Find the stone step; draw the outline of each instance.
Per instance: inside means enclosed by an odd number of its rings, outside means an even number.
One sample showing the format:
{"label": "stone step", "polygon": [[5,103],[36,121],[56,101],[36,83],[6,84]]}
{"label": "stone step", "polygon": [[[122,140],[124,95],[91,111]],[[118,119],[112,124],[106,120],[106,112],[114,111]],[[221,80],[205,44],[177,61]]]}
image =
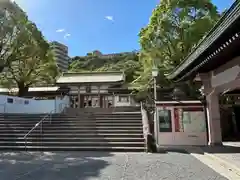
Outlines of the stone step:
{"label": "stone step", "polygon": [[[64,119],[140,119],[143,117],[141,116],[121,116],[123,117],[119,116],[77,116],[75,117],[61,117],[51,118],[54,119],[61,119],[59,120]],[[41,119],[40,117],[39,119]]]}
{"label": "stone step", "polygon": [[[54,138],[56,137],[63,138],[61,137],[66,138],[92,138],[96,137],[103,138],[107,137],[110,138],[119,138],[117,137],[126,138],[142,138],[143,136],[143,134],[141,133],[132,134],[134,133],[129,134],[125,133],[127,134],[121,133],[123,134],[109,133],[76,133],[72,132],[72,133],[59,134],[55,133],[44,133],[43,136],[45,137]],[[5,134],[1,134],[1,136],[0,137],[5,139],[6,138],[10,138],[8,137],[14,138],[18,138],[16,137],[22,138],[24,137],[26,133],[21,133],[15,134],[11,133],[7,133]],[[27,137],[40,137],[40,134],[38,133],[33,132]]]}
{"label": "stone step", "polygon": [[[46,142],[97,142],[95,143],[103,141],[104,142],[134,142],[132,143],[139,142],[144,142],[144,138],[138,137],[139,138],[131,137],[97,137],[99,136],[93,137],[71,137],[73,138],[65,137],[48,137],[42,136],[44,137],[27,137],[26,140],[32,142],[36,141],[39,142],[39,141]],[[23,136],[21,137],[0,137],[0,141],[7,141],[5,142],[14,141],[14,142],[21,141],[19,142],[25,141],[24,137]]]}
{"label": "stone step", "polygon": [[40,121],[0,121],[0,124],[3,125],[10,125],[15,124],[28,125],[28,124],[33,125],[39,122]]}
{"label": "stone step", "polygon": [[[65,115],[59,116],[52,116],[53,119],[58,118],[66,119],[75,118],[87,118],[91,117],[98,118],[127,118],[125,117],[132,118],[140,118],[141,116],[141,114],[137,114],[127,115],[122,114],[116,115],[117,114],[108,115],[104,115],[100,114],[102,115],[87,115],[71,116],[63,116]],[[15,116],[13,117],[0,117],[0,120],[10,120],[27,119],[41,119],[46,116],[36,117],[23,117]]]}
{"label": "stone step", "polygon": [[[132,126],[137,125],[142,125],[142,121],[125,122],[121,121],[114,122],[108,121],[94,121],[79,121],[75,122],[69,121],[71,122],[66,121],[60,122],[51,121],[51,125],[48,121],[43,123],[45,127],[46,126],[53,126],[57,125],[62,126],[71,125],[71,126],[88,125],[95,125],[102,126],[100,125],[110,126],[114,125],[115,126],[128,126],[126,125]],[[5,126],[9,126],[11,127],[18,126],[16,127],[21,126],[27,127],[32,126],[39,122],[20,123],[17,122],[13,123],[1,123],[0,121],[0,127]]]}
{"label": "stone step", "polygon": [[[117,127],[111,126],[106,127],[102,126],[96,127],[95,126],[81,127],[74,127],[70,126],[68,127],[55,127],[57,128],[51,127],[44,127],[41,129],[45,132],[51,132],[56,131],[56,130],[61,132],[74,131],[117,131],[115,132],[122,131],[138,131],[142,132],[143,130],[142,126],[132,127],[124,126],[126,127],[115,126]],[[17,127],[19,128],[0,128],[0,131],[22,131],[26,132],[33,128],[29,127],[31,128],[21,127]],[[41,127],[37,127],[36,129],[35,127],[35,131],[40,131]]]}
{"label": "stone step", "polygon": [[[125,133],[129,133],[127,134],[136,133],[142,133],[143,130],[139,128],[139,130],[134,130],[120,129],[122,130],[114,129],[110,129],[112,130],[106,129],[95,129],[91,130],[81,129],[82,130],[76,129],[74,131],[74,133],[88,133],[86,132],[93,133],[120,133],[118,134]],[[73,131],[68,129],[67,130],[63,130],[53,129],[55,130],[50,129],[52,130],[43,130],[44,133],[50,133],[54,134],[59,133],[70,133]],[[0,131],[0,137],[2,133],[3,134],[10,133],[16,133],[14,134],[21,133],[26,133],[29,131],[27,130],[8,130],[4,129]],[[41,131],[38,129],[33,130],[37,133],[38,133]]]}
{"label": "stone step", "polygon": [[[125,116],[129,115],[127,116],[136,115],[141,115],[141,113],[140,111],[128,112],[123,112],[125,111],[119,112],[85,112],[75,111],[77,112],[73,112],[62,114],[53,114],[51,115],[56,117],[59,116],[64,116],[62,115],[69,116],[75,116],[76,114],[84,116],[94,115],[98,115],[102,116],[107,115],[109,116],[114,115],[124,115]],[[49,114],[47,113],[43,114],[0,114],[0,118],[4,118],[8,117],[6,118],[17,117],[24,118],[24,117],[28,118],[43,117]]]}
{"label": "stone step", "polygon": [[49,150],[54,151],[91,150],[102,151],[100,150],[109,151],[145,151],[145,141],[143,137],[142,120],[141,114],[138,112],[130,112],[126,113],[122,112],[115,113],[111,112],[93,112],[91,113],[77,112],[78,115],[53,115],[51,121],[47,118],[44,120],[42,132],[40,127],[38,127],[29,134],[26,140],[26,144],[27,148],[25,149],[25,141],[24,136],[46,115],[36,115],[26,116],[14,115],[0,116],[0,150],[27,150],[47,151]]}
{"label": "stone step", "polygon": [[[132,120],[138,119],[142,119],[142,117],[73,117],[69,118],[71,117],[66,118],[60,117],[62,118],[52,118],[52,120],[89,120],[100,119],[98,120],[103,119],[117,119],[115,120],[122,119],[134,119]],[[0,119],[0,122],[5,121],[39,121],[43,118],[16,118],[12,119]],[[50,118],[45,118],[48,119]]]}
{"label": "stone step", "polygon": [[[69,120],[61,121],[51,121],[47,120],[42,122],[45,124],[51,124],[49,123],[54,124],[78,124],[93,123],[91,124],[98,123],[111,123],[115,124],[116,123],[125,124],[130,123],[134,124],[138,124],[142,123],[142,120],[94,120],[96,121],[91,120],[85,121],[87,120],[83,121],[79,120],[75,121],[67,121]],[[9,125],[20,124],[25,126],[26,125],[33,125],[33,126],[40,121],[33,121],[35,122],[27,121],[15,121],[13,122],[0,122],[0,125]]]}
{"label": "stone step", "polygon": [[132,114],[128,113],[126,114],[122,113],[118,114],[115,113],[111,114],[93,114],[89,116],[100,117],[141,117],[141,113],[136,113]]}
{"label": "stone step", "polygon": [[5,120],[9,121],[10,120],[14,120],[12,121],[17,120],[40,120],[45,117],[10,117],[8,118],[0,118],[0,121]]}
{"label": "stone step", "polygon": [[[41,114],[25,114],[23,113],[19,114],[15,113],[9,114],[11,113],[6,113],[4,114],[0,114],[0,117],[39,117],[47,115],[47,113]],[[57,116],[61,115],[62,114],[58,114],[52,113],[52,115]]]}
{"label": "stone step", "polygon": [[129,147],[125,146],[121,147],[122,146],[117,147],[113,147],[97,146],[80,146],[82,147],[76,146],[65,147],[59,146],[50,146],[52,147],[44,146],[28,146],[26,147],[22,145],[23,146],[13,146],[15,145],[10,146],[2,145],[4,146],[0,146],[0,149],[3,150],[9,151],[9,150],[13,151],[12,150],[20,151],[18,150],[26,151],[24,150],[33,151],[101,151],[120,152],[141,152],[145,151],[145,147]]}
{"label": "stone step", "polygon": [[[94,129],[101,130],[105,129],[110,130],[122,130],[120,129],[127,130],[131,130],[137,129],[141,130],[143,129],[142,125],[134,125],[130,126],[126,125],[117,126],[111,125],[107,126],[101,125],[99,126],[95,124],[96,125],[82,125],[84,126],[76,125],[56,125],[48,125],[44,124],[46,125],[38,126],[35,128],[36,130],[41,128],[44,130],[57,130],[57,129],[61,130],[68,129],[73,130]],[[2,130],[3,131],[12,131],[19,130],[17,131],[24,130],[29,130],[36,126],[6,126],[8,127],[3,126],[1,127],[0,125],[0,134]]]}
{"label": "stone step", "polygon": [[[45,128],[52,128],[73,127],[75,128],[80,127],[97,127],[95,128],[102,127],[142,127],[142,123],[108,123],[54,123],[50,124],[43,124],[42,126]],[[12,124],[8,125],[4,124],[0,124],[0,129],[5,128],[16,129],[20,128],[24,128],[28,129],[33,127],[36,125],[34,124],[24,124],[26,125],[20,124]]]}
{"label": "stone step", "polygon": [[133,111],[118,111],[120,112],[112,111],[101,111],[89,112],[78,110],[79,111],[74,111],[67,113],[65,113],[65,115],[69,115],[70,114],[75,113],[83,115],[85,114],[88,115],[95,114],[99,115],[103,114],[105,115],[118,114],[116,115],[121,114],[141,114],[141,111],[139,110],[135,111],[137,110]]}
{"label": "stone step", "polygon": [[[97,147],[98,146],[107,147],[111,146],[110,147],[114,146],[115,147],[126,147],[124,146],[131,147],[144,147],[145,143],[143,142],[109,142],[105,140],[101,140],[103,141],[89,142],[78,142],[60,141],[52,141],[48,142],[46,141],[40,142],[36,142],[26,141],[26,145],[29,146],[49,146],[47,147],[56,146],[68,146],[66,147],[73,146],[80,146],[78,147],[87,146],[93,146]],[[12,145],[19,146],[25,146],[25,141],[16,141],[18,142],[12,141],[0,141],[0,146],[14,146]]]}
{"label": "stone step", "polygon": [[103,118],[113,119],[116,118],[114,119],[124,118],[122,119],[127,118],[128,118],[132,119],[130,118],[137,119],[135,118],[140,118],[143,116],[77,116],[73,117],[57,117],[52,119],[75,119],[73,118],[78,119],[84,119],[84,118],[88,119]]}
{"label": "stone step", "polygon": [[138,106],[130,107],[128,106],[124,107],[120,106],[122,107],[116,107],[102,108],[98,107],[92,108],[93,107],[77,108],[70,108],[70,107],[66,109],[66,111],[73,112],[100,112],[126,112],[126,111],[130,112],[135,111],[139,111],[140,109],[140,105]]}
{"label": "stone step", "polygon": [[[127,119],[135,120],[137,119],[138,120],[143,118],[139,117],[78,117],[66,118],[60,117],[62,118],[52,118],[53,121],[58,120],[60,121],[65,120],[63,121],[68,120],[105,120],[103,119],[110,120],[108,119],[113,120],[126,120],[124,119],[129,120]],[[0,122],[17,121],[39,121],[43,119],[41,118],[36,119],[28,118],[30,119],[24,118],[17,118],[15,119],[0,119]],[[45,118],[48,119],[50,118]]]}
{"label": "stone step", "polygon": [[[141,124],[137,125],[121,125],[116,126],[112,125],[100,125],[94,124],[74,125],[64,124],[60,125],[58,124],[52,125],[44,124],[44,125],[36,127],[37,128],[42,128],[47,130],[52,129],[58,129],[60,130],[65,129],[69,129],[73,130],[78,129],[113,129],[129,129],[127,130],[134,129],[141,129],[143,128]],[[36,126],[29,126],[0,126],[0,131],[5,129],[10,130],[29,130]]]}

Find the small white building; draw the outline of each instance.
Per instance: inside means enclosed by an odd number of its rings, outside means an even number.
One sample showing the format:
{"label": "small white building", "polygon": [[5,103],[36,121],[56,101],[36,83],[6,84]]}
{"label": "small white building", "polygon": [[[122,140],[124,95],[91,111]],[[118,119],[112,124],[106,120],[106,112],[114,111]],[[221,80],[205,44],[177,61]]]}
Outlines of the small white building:
{"label": "small white building", "polygon": [[207,145],[207,127],[205,109],[200,101],[156,101],[156,109],[157,117],[155,127],[155,134],[156,142],[158,146],[194,145],[200,146]]}

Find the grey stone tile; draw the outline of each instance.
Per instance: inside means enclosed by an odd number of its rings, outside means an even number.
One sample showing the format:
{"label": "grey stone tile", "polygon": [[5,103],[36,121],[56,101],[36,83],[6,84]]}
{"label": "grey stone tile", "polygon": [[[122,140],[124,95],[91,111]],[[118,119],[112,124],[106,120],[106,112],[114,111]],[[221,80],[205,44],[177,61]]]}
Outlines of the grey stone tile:
{"label": "grey stone tile", "polygon": [[199,161],[189,154],[171,152],[162,154],[132,153],[119,153],[95,152],[68,152],[46,153],[21,153],[9,154],[0,153],[0,177],[4,180],[74,180],[157,180],[161,179],[172,180],[207,180],[211,179],[218,180],[226,180],[226,179]]}

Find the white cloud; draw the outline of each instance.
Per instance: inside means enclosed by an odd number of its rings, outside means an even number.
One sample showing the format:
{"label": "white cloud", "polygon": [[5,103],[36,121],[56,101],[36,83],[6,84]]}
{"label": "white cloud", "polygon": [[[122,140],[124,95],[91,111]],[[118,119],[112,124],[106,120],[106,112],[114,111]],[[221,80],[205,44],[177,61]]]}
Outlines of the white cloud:
{"label": "white cloud", "polygon": [[114,21],[113,16],[105,16],[105,20],[106,19],[110,21]]}
{"label": "white cloud", "polygon": [[66,33],[64,36],[64,39],[66,39],[72,35],[70,33]]}
{"label": "white cloud", "polygon": [[57,33],[62,32],[66,31],[64,30],[66,29],[57,29],[56,31]]}

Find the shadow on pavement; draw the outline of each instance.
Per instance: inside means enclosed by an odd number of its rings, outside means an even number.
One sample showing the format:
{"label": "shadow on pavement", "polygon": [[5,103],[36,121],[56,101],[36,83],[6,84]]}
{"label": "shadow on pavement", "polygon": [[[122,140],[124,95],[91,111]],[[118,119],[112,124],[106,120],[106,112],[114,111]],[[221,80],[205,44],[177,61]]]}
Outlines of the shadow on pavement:
{"label": "shadow on pavement", "polygon": [[228,145],[224,145],[222,146],[188,146],[184,146],[164,148],[160,148],[159,152],[157,153],[165,153],[172,152],[188,154],[190,153],[205,154],[203,153],[220,154],[239,154],[240,157],[240,147],[232,146]]}
{"label": "shadow on pavement", "polygon": [[216,153],[221,154],[236,153],[234,154],[238,153],[240,156],[240,147],[231,146],[227,145],[223,145],[225,146],[216,146],[210,147],[212,146],[201,147],[201,149],[205,152],[210,153],[214,153],[212,154]]}
{"label": "shadow on pavement", "polygon": [[1,179],[16,180],[27,180],[29,179],[40,180],[59,179],[57,180],[66,179],[72,180],[77,179],[85,180],[89,178],[95,178],[99,176],[101,170],[105,168],[109,165],[108,162],[100,158],[112,156],[109,152],[59,152],[55,153],[49,152],[0,152],[0,175]]}
{"label": "shadow on pavement", "polygon": [[183,148],[181,147],[176,147],[172,148],[172,147],[167,148],[163,147],[165,148],[160,148],[158,151],[158,153],[164,154],[167,153],[171,153],[169,152],[173,153],[171,152],[178,153],[189,154],[189,152]]}

